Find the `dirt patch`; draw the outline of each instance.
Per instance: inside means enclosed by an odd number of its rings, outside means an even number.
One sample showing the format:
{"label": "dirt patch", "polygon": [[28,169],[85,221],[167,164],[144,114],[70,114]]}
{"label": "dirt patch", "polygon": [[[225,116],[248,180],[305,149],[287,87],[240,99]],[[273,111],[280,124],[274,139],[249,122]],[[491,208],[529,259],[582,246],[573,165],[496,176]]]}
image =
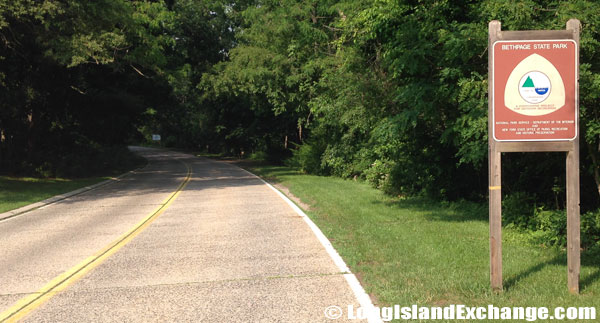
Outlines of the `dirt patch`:
{"label": "dirt patch", "polygon": [[453,304],[462,304],[458,296],[446,293],[440,298],[434,301],[433,304],[435,306],[444,307]]}
{"label": "dirt patch", "polygon": [[[361,286],[366,286],[364,280],[363,276],[360,272],[356,272],[352,271],[359,282]],[[377,297],[377,296],[372,293],[368,293],[368,295],[370,298],[373,304],[373,305],[377,306],[381,305]]]}
{"label": "dirt patch", "polygon": [[287,187],[284,186],[280,184],[269,183],[272,185],[282,192],[285,195],[290,199],[303,210],[308,211],[312,210],[311,206],[303,202],[297,197],[292,194]]}
{"label": "dirt patch", "polygon": [[215,160],[217,160],[230,164],[232,164],[245,169],[252,168],[252,167],[265,166],[270,165],[267,162],[247,159],[242,159],[230,157],[222,157]]}

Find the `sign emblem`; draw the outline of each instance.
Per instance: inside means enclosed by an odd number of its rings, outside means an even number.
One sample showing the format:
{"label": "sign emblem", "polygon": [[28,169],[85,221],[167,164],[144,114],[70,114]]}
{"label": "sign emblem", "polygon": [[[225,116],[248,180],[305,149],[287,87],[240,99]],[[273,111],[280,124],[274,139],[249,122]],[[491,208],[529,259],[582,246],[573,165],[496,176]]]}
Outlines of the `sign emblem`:
{"label": "sign emblem", "polygon": [[510,74],[508,78],[505,90],[505,99],[506,107],[515,112],[527,116],[541,116],[549,114],[556,111],[565,105],[565,89],[562,77],[554,65],[544,57],[538,54],[531,54],[518,63]]}
{"label": "sign emblem", "polygon": [[537,71],[532,71],[525,74],[521,79],[519,83],[519,92],[522,98],[529,103],[535,104],[543,102],[550,94],[551,84],[550,80],[544,73]]}

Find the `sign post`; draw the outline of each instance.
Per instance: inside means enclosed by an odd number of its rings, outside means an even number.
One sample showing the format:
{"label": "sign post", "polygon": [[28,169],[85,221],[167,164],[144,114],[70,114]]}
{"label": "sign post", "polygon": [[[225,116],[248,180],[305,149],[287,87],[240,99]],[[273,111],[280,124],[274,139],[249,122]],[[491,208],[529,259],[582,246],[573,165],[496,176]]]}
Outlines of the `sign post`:
{"label": "sign post", "polygon": [[578,100],[579,40],[580,22],[576,19],[570,19],[565,30],[523,31],[502,31],[500,21],[491,21],[489,25],[489,58],[488,62],[489,78],[488,118],[489,158],[490,276],[492,290],[502,290],[502,244],[501,221],[501,153],[516,152],[567,152],[566,160],[568,279],[568,288],[571,293],[579,293],[580,249],[579,167],[579,113]]}

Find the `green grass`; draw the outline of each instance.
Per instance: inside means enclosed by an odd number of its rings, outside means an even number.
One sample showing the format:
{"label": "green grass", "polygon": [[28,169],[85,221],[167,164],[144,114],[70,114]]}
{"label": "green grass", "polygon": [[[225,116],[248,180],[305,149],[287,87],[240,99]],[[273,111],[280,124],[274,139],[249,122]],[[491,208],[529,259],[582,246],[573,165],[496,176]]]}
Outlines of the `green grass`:
{"label": "green grass", "polygon": [[381,306],[398,304],[405,307],[414,304],[426,306],[443,306],[453,304],[464,304],[468,306],[540,306],[549,307],[593,306],[600,310],[600,260],[598,255],[582,252],[581,295],[570,295],[567,289],[566,251],[533,245],[527,235],[510,229],[503,229],[503,258],[504,292],[498,293],[491,292],[489,280],[489,233],[487,205],[471,203],[443,203],[411,198],[390,197],[364,183],[336,178],[304,175],[286,167],[254,166],[249,169],[268,180],[277,182],[289,188],[290,192],[312,207],[307,213],[329,239],[372,297],[375,303]]}
{"label": "green grass", "polygon": [[147,163],[146,159],[129,151],[124,147],[110,147],[104,150],[101,150],[102,154],[93,158],[94,159],[85,156],[67,170],[67,173],[77,173],[76,178],[43,178],[0,176],[0,213],[8,211],[61,194],[94,184],[126,172],[130,170],[142,167]]}
{"label": "green grass", "polygon": [[108,179],[108,177],[98,177],[79,179],[62,179],[58,178],[46,179],[23,177],[16,177],[0,176],[0,213],[8,211],[58,195],[78,189]]}

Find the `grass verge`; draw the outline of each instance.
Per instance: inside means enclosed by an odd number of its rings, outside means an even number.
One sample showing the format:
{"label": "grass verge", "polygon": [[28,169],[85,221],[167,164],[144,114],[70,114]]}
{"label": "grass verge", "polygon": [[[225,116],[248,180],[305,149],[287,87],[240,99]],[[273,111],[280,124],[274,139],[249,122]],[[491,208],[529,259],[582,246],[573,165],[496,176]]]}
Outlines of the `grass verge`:
{"label": "grass verge", "polygon": [[8,211],[49,198],[53,196],[69,192],[107,179],[110,177],[97,177],[78,179],[71,179],[53,178],[47,179],[41,178],[0,176],[0,213]]}
{"label": "grass verge", "polygon": [[503,258],[504,292],[493,293],[489,286],[489,234],[487,205],[471,203],[442,203],[419,199],[390,197],[364,183],[336,178],[305,175],[286,167],[241,164],[257,175],[288,188],[293,195],[312,207],[306,212],[329,239],[372,297],[374,302],[381,306],[398,305],[443,306],[454,304],[464,304],[468,306],[486,306],[490,304],[500,307],[528,306],[547,307],[552,311],[554,307],[600,307],[600,256],[582,252],[581,295],[570,295],[567,289],[566,251],[532,245],[527,235],[510,229],[503,229]]}
{"label": "grass verge", "polygon": [[117,175],[142,166],[146,163],[145,159],[133,154],[127,157],[121,156],[119,165],[114,166],[110,169],[102,170],[103,175],[97,176],[71,179],[67,178],[44,178],[22,177],[0,176],[0,213],[8,211],[37,202],[44,200],[53,196],[65,193],[106,180]]}

